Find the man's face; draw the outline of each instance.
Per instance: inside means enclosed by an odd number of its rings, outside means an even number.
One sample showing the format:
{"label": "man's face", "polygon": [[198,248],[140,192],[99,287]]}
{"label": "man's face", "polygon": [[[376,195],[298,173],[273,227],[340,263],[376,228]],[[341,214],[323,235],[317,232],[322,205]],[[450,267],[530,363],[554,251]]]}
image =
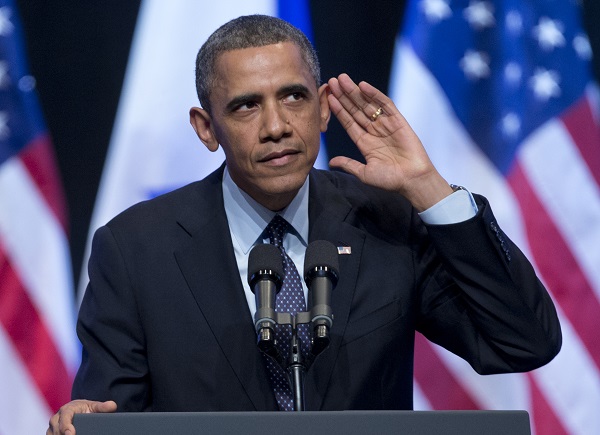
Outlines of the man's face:
{"label": "man's face", "polygon": [[[320,143],[320,133],[326,130],[329,114],[325,87],[317,88],[315,82],[296,45],[288,42],[271,45],[230,51],[220,55],[216,63],[216,82],[210,93],[211,113],[203,124],[209,137],[203,137],[195,125],[196,131],[210,150],[216,149],[215,143],[220,144],[225,152],[227,167],[235,183],[258,202],[272,210],[278,210],[288,205],[304,182],[317,157]],[[217,142],[211,142],[211,135]]]}

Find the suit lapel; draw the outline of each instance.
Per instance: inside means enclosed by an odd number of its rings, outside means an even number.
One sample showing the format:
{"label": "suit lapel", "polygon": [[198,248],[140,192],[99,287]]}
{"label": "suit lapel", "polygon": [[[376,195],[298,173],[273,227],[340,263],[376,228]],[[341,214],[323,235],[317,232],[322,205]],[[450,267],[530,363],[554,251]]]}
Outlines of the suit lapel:
{"label": "suit lapel", "polygon": [[256,346],[256,335],[241,281],[239,275],[229,230],[224,210],[221,186],[222,168],[199,184],[198,196],[192,200],[190,205],[178,220],[178,224],[190,235],[189,240],[175,251],[176,259],[202,314],[208,323],[220,348],[257,411],[278,409],[268,380],[263,358]]}
{"label": "suit lapel", "polygon": [[[208,323],[220,348],[256,410],[277,410],[277,405],[268,378],[263,358],[256,346],[256,335],[239,275],[223,204],[221,182],[222,168],[198,185],[199,190],[177,222],[189,236],[188,241],[180,246],[175,253],[176,259],[202,314]],[[305,381],[306,410],[321,410],[334,365],[337,359],[347,323],[354,293],[365,236],[363,232],[347,222],[352,215],[352,207],[338,191],[328,176],[313,170],[311,174],[309,209],[309,242],[315,240],[328,240],[336,246],[351,246],[351,255],[339,255],[340,279],[332,295],[332,309],[334,316],[330,346],[313,363],[307,373]]]}
{"label": "suit lapel", "polygon": [[305,382],[306,410],[320,410],[322,406],[329,382],[340,348],[346,327],[353,298],[365,236],[363,232],[347,222],[352,214],[352,207],[327,177],[323,174],[311,171],[309,213],[310,226],[309,233],[309,242],[316,240],[326,240],[332,242],[336,247],[345,246],[351,247],[351,255],[338,255],[340,280],[332,293],[332,309],[334,320],[331,332],[331,340],[330,345],[322,354],[317,357],[308,371]]}

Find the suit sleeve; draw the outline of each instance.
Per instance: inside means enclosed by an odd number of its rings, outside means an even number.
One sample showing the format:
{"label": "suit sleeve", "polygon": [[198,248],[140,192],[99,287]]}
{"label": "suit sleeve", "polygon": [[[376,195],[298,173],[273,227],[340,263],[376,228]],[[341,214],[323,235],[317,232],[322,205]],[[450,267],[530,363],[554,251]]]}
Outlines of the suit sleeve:
{"label": "suit sleeve", "polygon": [[101,227],[94,236],[89,267],[90,281],[81,305],[77,326],[77,332],[83,346],[82,353],[82,362],[73,384],[72,399],[113,400],[117,403],[119,411],[139,411],[150,410],[151,402],[144,336],[139,319],[132,281],[129,275],[123,257],[109,227]]}
{"label": "suit sleeve", "polygon": [[[429,270],[434,269],[422,283],[421,310],[417,327],[427,338],[467,360],[479,374],[529,371],[548,363],[560,350],[562,340],[560,326],[553,302],[525,256],[501,230],[486,199],[476,195],[479,211],[475,217],[459,224],[426,226],[436,254],[424,253],[422,258],[428,265]],[[432,257],[438,257],[440,262],[437,266],[432,266]]]}

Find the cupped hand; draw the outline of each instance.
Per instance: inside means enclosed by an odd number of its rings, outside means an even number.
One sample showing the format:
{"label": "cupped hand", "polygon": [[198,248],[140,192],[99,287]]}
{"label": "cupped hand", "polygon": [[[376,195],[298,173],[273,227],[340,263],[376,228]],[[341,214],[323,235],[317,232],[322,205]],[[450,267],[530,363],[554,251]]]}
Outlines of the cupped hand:
{"label": "cupped hand", "polygon": [[452,190],[436,169],[429,158],[420,140],[390,98],[366,82],[361,82],[357,85],[346,73],[328,81],[329,90],[328,101],[330,108],[364,157],[367,164],[345,157],[339,156],[332,159],[330,165],[351,173],[367,184],[403,194],[420,211],[424,210],[450,194]]}

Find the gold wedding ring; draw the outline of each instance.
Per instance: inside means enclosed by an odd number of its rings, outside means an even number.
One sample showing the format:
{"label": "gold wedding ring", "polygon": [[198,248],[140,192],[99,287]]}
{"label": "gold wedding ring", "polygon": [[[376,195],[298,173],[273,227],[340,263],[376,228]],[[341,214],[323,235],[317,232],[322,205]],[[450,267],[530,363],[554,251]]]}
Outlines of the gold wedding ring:
{"label": "gold wedding ring", "polygon": [[376,121],[379,116],[383,113],[383,111],[382,107],[379,107],[371,116],[372,121]]}

